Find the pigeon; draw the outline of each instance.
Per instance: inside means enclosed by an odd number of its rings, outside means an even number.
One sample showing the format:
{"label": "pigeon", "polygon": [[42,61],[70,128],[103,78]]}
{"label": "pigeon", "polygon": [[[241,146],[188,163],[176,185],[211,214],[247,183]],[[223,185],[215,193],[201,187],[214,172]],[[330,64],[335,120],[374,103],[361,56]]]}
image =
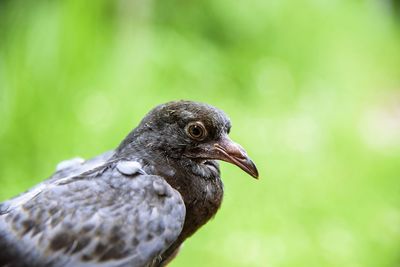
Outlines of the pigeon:
{"label": "pigeon", "polygon": [[253,177],[258,179],[258,170],[243,148],[228,137],[232,125],[224,112],[210,105],[191,101],[179,100],[160,105],[151,110],[134,130],[133,129],[117,148],[88,160],[77,158],[61,162],[52,176],[25,192],[0,204],[0,266],[15,267],[81,267],[95,266],[120,267],[124,266],[141,267],[153,267],[166,266],[177,254],[183,242],[214,216],[220,207],[223,196],[223,188],[217,159],[234,164]]}

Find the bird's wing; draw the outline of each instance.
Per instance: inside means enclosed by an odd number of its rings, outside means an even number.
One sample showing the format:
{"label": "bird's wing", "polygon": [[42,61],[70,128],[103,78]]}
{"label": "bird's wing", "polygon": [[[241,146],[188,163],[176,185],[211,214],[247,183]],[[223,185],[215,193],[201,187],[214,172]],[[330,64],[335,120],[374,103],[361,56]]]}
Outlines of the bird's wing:
{"label": "bird's wing", "polygon": [[56,168],[56,172],[48,180],[53,180],[63,178],[75,176],[100,166],[106,163],[114,154],[114,150],[110,150],[93,158],[86,160],[82,158],[78,157],[63,161],[57,164]]}
{"label": "bird's wing", "polygon": [[112,163],[85,175],[73,177],[46,184],[37,193],[19,201],[18,206],[8,202],[0,211],[0,266],[147,266],[172,244],[179,235],[183,226],[185,215],[185,207],[180,194],[169,185],[162,177],[158,176],[127,172],[127,168],[119,168],[118,163]]}
{"label": "bird's wing", "polygon": [[62,161],[57,164],[56,171],[48,179],[43,182],[38,184],[32,188],[23,193],[18,195],[5,203],[1,203],[0,208],[0,214],[2,209],[12,209],[19,206],[23,204],[27,201],[39,194],[43,190],[48,187],[48,185],[56,182],[56,181],[72,179],[70,178],[81,175],[94,169],[100,167],[106,163],[114,154],[114,150],[110,150],[97,156],[87,160],[79,157],[74,158]]}

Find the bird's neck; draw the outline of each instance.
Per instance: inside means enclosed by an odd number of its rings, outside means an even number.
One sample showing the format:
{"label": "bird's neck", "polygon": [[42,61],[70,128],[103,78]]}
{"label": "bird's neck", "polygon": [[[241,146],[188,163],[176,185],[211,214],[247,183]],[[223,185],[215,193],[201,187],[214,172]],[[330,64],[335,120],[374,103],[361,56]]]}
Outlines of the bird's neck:
{"label": "bird's neck", "polygon": [[214,216],[220,207],[223,196],[223,183],[219,176],[219,170],[217,164],[218,175],[213,175],[201,176],[195,171],[199,164],[190,160],[174,160],[169,159],[163,166],[159,166],[156,168],[157,172],[156,174],[164,177],[167,182],[176,190],[180,193],[184,201],[186,208],[186,217],[184,226],[178,242],[179,243],[183,242],[188,237],[189,237],[198,229]]}
{"label": "bird's neck", "polygon": [[216,161],[210,161],[203,163],[184,157],[171,157],[165,154],[161,151],[150,145],[146,146],[144,145],[130,144],[129,148],[125,146],[124,150],[118,151],[114,157],[127,158],[139,161],[143,167],[143,170],[148,174],[161,176],[167,181],[169,185],[180,193],[185,204],[186,210],[186,214],[184,226],[180,235],[177,240],[165,253],[162,258],[168,258],[181,244],[185,239],[189,237],[215,215],[221,204],[223,196],[223,185],[219,175],[219,167]]}
{"label": "bird's neck", "polygon": [[[205,162],[200,162],[190,158],[183,156],[184,148],[180,151],[179,148],[165,148],[163,143],[157,142],[161,140],[152,135],[151,142],[145,142],[150,138],[143,138],[143,135],[133,133],[127,137],[116,151],[116,157],[138,160],[147,174],[158,175],[162,177],[176,190],[181,194],[186,206],[187,218],[193,218],[194,221],[186,222],[183,232],[185,238],[190,235],[212,217],[217,211],[221,204],[223,193],[223,186],[220,177],[219,166],[217,162],[212,160]],[[193,213],[195,216],[188,216]]]}
{"label": "bird's neck", "polygon": [[201,178],[191,175],[180,173],[172,177],[165,176],[166,181],[175,189],[180,193],[184,201],[186,209],[186,214],[183,228],[178,238],[161,257],[162,261],[167,260],[174,255],[185,240],[193,234],[216,214],[221,205],[223,197],[223,185],[219,176],[212,179],[207,179]]}

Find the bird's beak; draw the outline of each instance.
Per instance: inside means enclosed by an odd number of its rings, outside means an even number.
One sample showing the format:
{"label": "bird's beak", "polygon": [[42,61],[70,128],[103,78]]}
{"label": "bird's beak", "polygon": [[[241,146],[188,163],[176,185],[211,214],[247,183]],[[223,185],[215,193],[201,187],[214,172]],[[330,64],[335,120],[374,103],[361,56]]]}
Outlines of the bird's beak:
{"label": "bird's beak", "polygon": [[253,162],[248,156],[245,150],[238,144],[234,142],[225,134],[218,142],[214,144],[213,151],[215,154],[214,156],[218,159],[231,163],[237,166],[250,175],[258,180],[258,170]]}

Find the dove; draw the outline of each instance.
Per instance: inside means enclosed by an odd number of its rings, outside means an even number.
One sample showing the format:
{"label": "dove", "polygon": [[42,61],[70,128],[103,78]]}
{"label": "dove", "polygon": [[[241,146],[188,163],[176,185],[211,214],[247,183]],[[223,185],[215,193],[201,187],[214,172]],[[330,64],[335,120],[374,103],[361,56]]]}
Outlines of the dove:
{"label": "dove", "polygon": [[208,104],[181,100],[162,104],[152,109],[115,149],[88,160],[77,158],[61,162],[52,176],[25,192],[0,204],[0,266],[15,267],[66,267],[101,266],[114,267],[121,266],[148,267],[165,266],[176,256],[183,242],[214,216],[220,207],[223,197],[223,185],[220,175],[219,160],[234,164],[253,177],[258,178],[257,168],[244,149],[228,137],[232,124],[224,112]]}

